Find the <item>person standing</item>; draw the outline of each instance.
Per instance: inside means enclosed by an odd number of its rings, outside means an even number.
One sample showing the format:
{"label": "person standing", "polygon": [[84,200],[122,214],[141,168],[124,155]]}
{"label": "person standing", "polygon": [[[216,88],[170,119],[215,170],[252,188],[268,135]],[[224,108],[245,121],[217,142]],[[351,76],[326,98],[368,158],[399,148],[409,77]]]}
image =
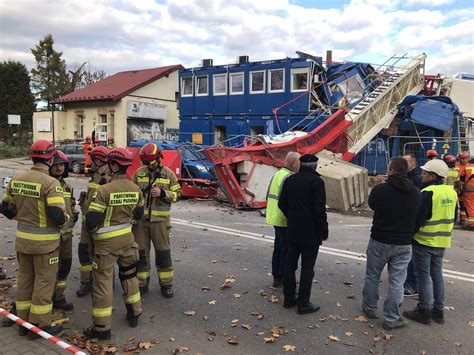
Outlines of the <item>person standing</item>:
{"label": "person standing", "polygon": [[90,136],[86,136],[84,145],[83,146],[85,157],[84,175],[85,174],[89,174],[91,170],[91,158],[90,154],[92,150],[94,147],[93,141],[92,141]]}
{"label": "person standing", "polygon": [[[312,304],[310,301],[312,282],[314,275],[314,268],[320,245],[328,238],[328,227],[326,209],[326,200],[325,185],[320,176],[316,171],[318,158],[310,154],[306,154],[300,157],[300,168],[298,172],[288,177],[283,184],[279,200],[278,206],[287,219],[287,238],[288,248],[287,261],[283,277],[284,297],[284,307],[288,308],[297,305],[297,314],[314,313],[320,309],[319,305]],[[296,282],[295,273],[298,267],[298,261],[301,254],[301,272],[298,299],[295,298],[296,290]]]}
{"label": "person standing", "polygon": [[462,209],[464,210],[466,219],[462,226],[464,228],[474,230],[474,162],[472,158],[471,160],[464,168],[460,177],[461,182],[462,186]]}
{"label": "person standing", "polygon": [[415,230],[415,223],[420,200],[420,191],[408,177],[408,162],[402,157],[397,157],[390,160],[387,174],[388,178],[386,182],[375,186],[371,191],[368,202],[370,207],[374,212],[370,238],[367,249],[367,259],[365,281],[363,291],[362,311],[368,318],[375,319],[379,317],[376,311],[379,298],[379,286],[381,273],[387,264],[389,286],[388,293],[384,303],[384,312],[383,328],[387,330],[405,327],[407,322],[401,318],[399,306],[403,300],[404,291],[403,284],[406,278],[408,265],[411,259],[412,251],[411,243],[413,234]]}
{"label": "person standing", "polygon": [[73,188],[64,180],[68,175],[68,157],[62,152],[58,150],[51,169],[51,176],[57,179],[60,183],[63,190],[66,210],[67,214],[71,217],[68,223],[61,228],[61,238],[59,252],[59,267],[53,300],[53,307],[67,311],[72,310],[73,308],[73,303],[67,301],[64,294],[67,286],[67,278],[70,272],[72,263],[72,236],[73,228],[78,219],[78,213],[75,207],[75,201],[73,195]]}
{"label": "person standing", "polygon": [[267,197],[266,219],[266,223],[273,226],[275,231],[274,248],[272,256],[272,265],[273,287],[280,287],[282,284],[282,280],[285,264],[286,266],[287,244],[287,220],[285,216],[278,207],[278,201],[283,183],[286,178],[298,170],[300,165],[299,158],[300,158],[300,154],[296,152],[289,152],[286,157],[284,165],[281,169],[277,171],[270,182]]}
{"label": "person standing", "polygon": [[107,140],[107,149],[111,150],[117,147],[117,145],[116,145],[113,137],[111,136],[109,136]]}
{"label": "person standing", "polygon": [[171,204],[180,200],[181,188],[174,173],[159,160],[162,156],[160,148],[155,143],[148,143],[142,147],[139,154],[141,160],[144,165],[138,169],[131,179],[143,192],[145,200],[145,212],[143,218],[138,219],[133,231],[141,252],[141,258],[144,262],[138,269],[138,276],[140,283],[140,289],[142,293],[148,292],[150,276],[150,245],[152,241],[155,251],[155,259],[162,295],[166,298],[172,298],[174,294],[172,289],[174,274],[174,269],[172,264],[170,236],[171,228],[170,220]]}
{"label": "person standing", "polygon": [[[15,301],[17,316],[41,328],[51,334],[57,334],[61,329],[60,325],[52,325],[51,318],[53,305],[52,300],[58,268],[60,239],[60,228],[68,222],[69,217],[66,211],[63,190],[58,180],[50,176],[50,170],[56,154],[56,149],[49,141],[40,140],[33,143],[29,152],[29,156],[33,162],[33,166],[30,171],[20,173],[13,178],[8,185],[0,208],[0,212],[10,219],[14,219],[18,222],[17,226],[15,247],[17,252],[18,266],[18,271]],[[27,336],[32,340],[41,337],[21,326],[19,336]]]}
{"label": "person standing", "polygon": [[143,216],[143,196],[139,188],[126,178],[126,171],[132,164],[132,157],[130,152],[123,148],[115,148],[109,152],[107,157],[112,175],[110,183],[100,186],[93,196],[92,201],[86,214],[86,227],[92,235],[93,252],[92,291],[93,306],[92,311],[94,326],[84,329],[83,334],[88,338],[97,338],[105,341],[111,337],[113,295],[113,281],[116,262],[119,267],[119,278],[124,292],[123,298],[127,311],[127,319],[130,326],[135,328],[138,324],[138,319],[142,312],[139,285],[136,266],[139,260],[138,246],[134,241],[130,220],[139,219]]}
{"label": "person standing", "polygon": [[451,246],[451,234],[456,217],[457,203],[457,195],[452,186],[445,185],[443,181],[448,175],[449,167],[441,160],[436,159],[428,162],[422,168],[422,180],[426,186],[422,191],[421,202],[416,221],[416,232],[413,238],[413,252],[419,290],[419,302],[414,310],[402,312],[404,316],[409,319],[424,324],[430,324],[432,320],[440,324],[444,324],[444,284],[442,267],[445,250]]}
{"label": "person standing", "polygon": [[94,194],[100,186],[104,185],[110,181],[111,172],[108,164],[107,155],[109,152],[107,148],[103,146],[95,146],[91,152],[91,160],[93,175],[88,183],[87,192],[82,192],[79,202],[82,213],[82,220],[80,240],[78,247],[78,255],[80,263],[80,286],[76,293],[79,298],[86,295],[91,291],[92,285],[92,280],[91,276],[92,270],[92,249],[89,243],[92,239],[92,237],[88,231],[85,222],[85,216],[88,210]]}
{"label": "person standing", "polygon": [[458,154],[459,160],[455,165],[455,169],[458,171],[460,178],[460,184],[459,189],[460,189],[458,197],[460,214],[459,215],[460,225],[465,227],[468,223],[467,211],[464,202],[463,179],[465,175],[465,168],[469,165],[470,153],[467,151],[463,151]]}

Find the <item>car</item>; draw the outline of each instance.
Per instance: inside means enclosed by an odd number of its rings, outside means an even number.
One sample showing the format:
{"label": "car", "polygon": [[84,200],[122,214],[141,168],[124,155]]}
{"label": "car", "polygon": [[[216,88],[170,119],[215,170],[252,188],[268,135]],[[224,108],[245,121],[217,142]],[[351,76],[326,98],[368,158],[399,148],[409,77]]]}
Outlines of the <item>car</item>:
{"label": "car", "polygon": [[85,156],[84,149],[83,145],[79,144],[65,144],[59,146],[58,149],[67,155],[69,162],[68,167],[70,172],[77,174],[84,172],[85,162]]}

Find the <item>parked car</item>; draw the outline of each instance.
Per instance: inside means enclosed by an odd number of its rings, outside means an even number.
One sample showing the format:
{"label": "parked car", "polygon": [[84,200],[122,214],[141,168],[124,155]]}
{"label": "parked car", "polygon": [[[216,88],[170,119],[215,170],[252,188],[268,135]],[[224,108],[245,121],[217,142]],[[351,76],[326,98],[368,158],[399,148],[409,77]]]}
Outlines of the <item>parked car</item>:
{"label": "parked car", "polygon": [[83,145],[79,144],[65,144],[59,146],[57,150],[60,150],[67,155],[69,162],[68,166],[70,172],[77,174],[84,172],[85,162],[85,155]]}

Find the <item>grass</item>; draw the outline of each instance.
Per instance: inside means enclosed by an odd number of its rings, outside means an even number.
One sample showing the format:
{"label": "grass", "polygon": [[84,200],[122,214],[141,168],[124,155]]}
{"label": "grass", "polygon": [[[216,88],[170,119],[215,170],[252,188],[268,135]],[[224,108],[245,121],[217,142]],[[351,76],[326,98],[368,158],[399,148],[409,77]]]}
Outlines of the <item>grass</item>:
{"label": "grass", "polygon": [[19,157],[26,157],[28,154],[29,146],[24,147],[20,146],[12,146],[4,142],[0,142],[0,159],[14,158]]}

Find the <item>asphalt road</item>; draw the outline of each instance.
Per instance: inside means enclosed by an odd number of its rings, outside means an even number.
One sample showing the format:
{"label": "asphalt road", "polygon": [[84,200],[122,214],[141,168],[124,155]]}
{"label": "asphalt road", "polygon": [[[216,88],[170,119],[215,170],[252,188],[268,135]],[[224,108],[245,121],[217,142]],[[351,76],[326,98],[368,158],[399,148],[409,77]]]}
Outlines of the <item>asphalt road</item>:
{"label": "asphalt road", "polygon": [[[264,218],[254,211],[238,211],[213,201],[181,201],[173,207],[172,256],[175,267],[175,298],[168,300],[160,295],[155,272],[152,277],[150,292],[143,297],[143,313],[138,328],[130,329],[125,321],[125,309],[121,299],[121,289],[117,281],[114,295],[113,338],[108,344],[116,345],[120,351],[135,347],[139,341],[151,343],[152,347],[142,353],[171,353],[179,347],[188,347],[189,353],[216,354],[264,354],[285,353],[285,345],[297,353],[326,354],[357,353],[398,354],[466,354],[474,352],[474,327],[468,325],[474,319],[474,264],[468,261],[474,259],[474,233],[456,230],[453,236],[453,247],[446,253],[445,268],[446,296],[445,325],[422,325],[411,322],[407,328],[384,333],[380,320],[361,322],[354,318],[361,316],[360,307],[365,268],[365,250],[369,236],[371,220],[366,218],[329,213],[330,236],[321,249],[316,264],[312,301],[321,305],[321,311],[310,315],[297,315],[295,309],[286,310],[282,306],[282,292],[271,288],[271,261],[273,229],[264,224]],[[78,285],[79,263],[75,258],[66,295],[75,305],[74,311],[66,315],[69,319],[67,337],[91,324],[91,297],[77,298],[74,293]],[[0,217],[0,255],[7,256],[14,253],[15,222]],[[76,197],[85,186],[86,179],[71,178]],[[379,287],[381,298],[386,294],[387,280],[385,272]],[[14,274],[15,260],[2,261],[10,275]],[[406,298],[402,310],[412,309],[416,304],[416,300]],[[0,329],[3,336],[15,336],[14,328]],[[11,300],[15,291],[13,286],[1,296]],[[220,289],[226,278],[234,279],[230,288]],[[75,227],[75,249],[80,229]],[[9,173],[0,167],[0,178]],[[239,344],[228,344],[229,338]]]}

